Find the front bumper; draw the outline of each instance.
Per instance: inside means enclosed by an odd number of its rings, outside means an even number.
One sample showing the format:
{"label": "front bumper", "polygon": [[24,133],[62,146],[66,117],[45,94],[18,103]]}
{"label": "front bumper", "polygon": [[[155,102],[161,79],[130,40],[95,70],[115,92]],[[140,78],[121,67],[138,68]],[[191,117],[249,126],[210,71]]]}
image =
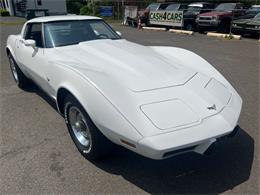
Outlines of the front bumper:
{"label": "front bumper", "polygon": [[233,95],[231,99],[229,104],[219,113],[213,116],[211,116],[205,119],[198,125],[183,129],[167,133],[161,134],[154,136],[148,137],[141,139],[138,143],[138,149],[136,152],[140,154],[149,158],[156,159],[162,159],[166,158],[182,153],[187,152],[194,151],[201,154],[205,153],[208,148],[216,141],[220,138],[230,134],[236,129],[242,106],[242,101],[239,95]]}
{"label": "front bumper", "polygon": [[232,32],[242,34],[260,34],[260,29],[253,28],[249,28],[238,26],[232,26]]}
{"label": "front bumper", "polygon": [[215,20],[198,20],[196,21],[198,25],[204,27],[208,27],[217,28],[219,26],[220,22],[221,21]]}

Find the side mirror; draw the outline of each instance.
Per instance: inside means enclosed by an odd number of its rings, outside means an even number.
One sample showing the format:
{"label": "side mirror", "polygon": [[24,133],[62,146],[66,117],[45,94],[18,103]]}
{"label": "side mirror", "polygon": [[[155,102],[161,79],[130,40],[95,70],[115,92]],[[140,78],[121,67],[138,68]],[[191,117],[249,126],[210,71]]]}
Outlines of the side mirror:
{"label": "side mirror", "polygon": [[115,32],[121,37],[122,35],[122,33],[118,31]]}
{"label": "side mirror", "polygon": [[28,40],[24,40],[25,47],[26,46],[30,46],[34,48],[35,46],[36,48],[36,44],[35,40],[29,39]]}

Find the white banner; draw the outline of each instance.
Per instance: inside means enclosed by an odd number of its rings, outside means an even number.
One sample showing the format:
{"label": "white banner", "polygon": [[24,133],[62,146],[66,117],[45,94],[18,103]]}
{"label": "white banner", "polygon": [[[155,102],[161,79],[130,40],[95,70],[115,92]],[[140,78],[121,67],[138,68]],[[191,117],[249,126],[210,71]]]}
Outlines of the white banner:
{"label": "white banner", "polygon": [[135,18],[137,17],[137,6],[125,6],[125,11],[124,15],[125,19],[126,17]]}
{"label": "white banner", "polygon": [[149,16],[149,20],[150,24],[159,25],[171,26],[182,27],[183,25],[183,11],[151,11]]}

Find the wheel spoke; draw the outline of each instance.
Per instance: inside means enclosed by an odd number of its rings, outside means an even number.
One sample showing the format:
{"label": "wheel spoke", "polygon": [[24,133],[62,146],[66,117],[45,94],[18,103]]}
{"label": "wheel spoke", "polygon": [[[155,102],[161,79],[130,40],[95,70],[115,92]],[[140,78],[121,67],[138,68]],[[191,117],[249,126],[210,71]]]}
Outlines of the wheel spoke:
{"label": "wheel spoke", "polygon": [[86,120],[84,116],[78,108],[74,106],[72,106],[69,110],[69,120],[71,128],[78,142],[84,146],[88,148],[90,148],[91,144],[91,138],[89,132],[88,126],[86,122]]}

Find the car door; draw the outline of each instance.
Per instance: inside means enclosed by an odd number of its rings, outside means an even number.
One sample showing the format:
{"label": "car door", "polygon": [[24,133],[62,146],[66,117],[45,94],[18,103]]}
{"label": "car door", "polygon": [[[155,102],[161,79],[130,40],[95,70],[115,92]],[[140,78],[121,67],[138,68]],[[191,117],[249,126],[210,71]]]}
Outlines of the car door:
{"label": "car door", "polygon": [[[48,79],[46,76],[46,71],[48,60],[45,55],[42,28],[42,23],[28,23],[25,29],[24,35],[22,37],[18,42],[17,45],[17,50],[16,55],[19,62],[32,80],[43,89],[47,91],[48,93]],[[30,40],[28,39],[34,40],[36,44],[36,46],[34,47],[25,45],[25,40]]]}

